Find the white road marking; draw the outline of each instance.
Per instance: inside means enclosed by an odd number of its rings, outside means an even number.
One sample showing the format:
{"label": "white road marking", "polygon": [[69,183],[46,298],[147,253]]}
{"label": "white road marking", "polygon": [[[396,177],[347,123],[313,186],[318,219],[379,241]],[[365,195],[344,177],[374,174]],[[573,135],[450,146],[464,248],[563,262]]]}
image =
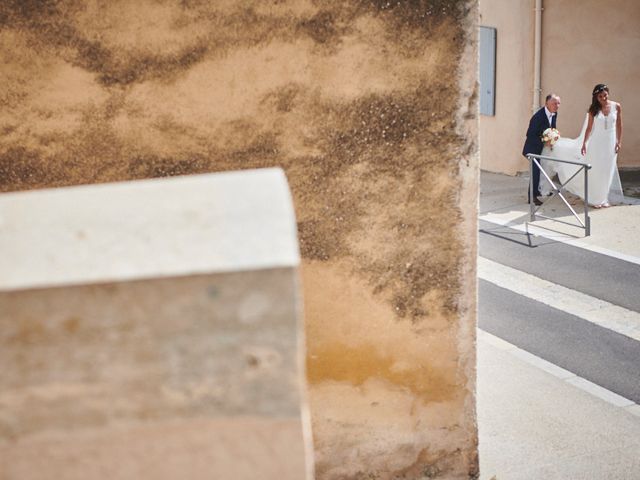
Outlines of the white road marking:
{"label": "white road marking", "polygon": [[626,398],[576,375],[575,374],[522,349],[481,329],[477,328],[477,333],[478,341],[485,342],[495,347],[512,355],[522,361],[530,365],[542,370],[567,383],[606,402],[623,409],[636,416],[640,416],[640,406],[631,400]]}
{"label": "white road marking", "polygon": [[501,264],[482,257],[478,257],[478,277],[489,282],[518,294],[537,301],[633,339],[640,342],[640,313],[618,306],[583,293],[548,281],[535,276]]}
{"label": "white road marking", "polygon": [[516,223],[511,220],[497,218],[490,213],[485,215],[479,216],[479,220],[506,227],[522,232],[556,241],[604,255],[640,265],[640,257],[626,254],[588,243],[561,232],[550,232],[548,228],[538,227],[531,223]]}

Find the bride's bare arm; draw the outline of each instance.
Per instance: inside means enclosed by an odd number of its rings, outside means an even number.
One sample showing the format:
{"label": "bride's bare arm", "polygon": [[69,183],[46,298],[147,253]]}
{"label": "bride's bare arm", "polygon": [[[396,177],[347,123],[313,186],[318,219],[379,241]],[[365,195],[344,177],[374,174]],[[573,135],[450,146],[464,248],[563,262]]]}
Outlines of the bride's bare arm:
{"label": "bride's bare arm", "polygon": [[594,118],[592,114],[590,113],[589,112],[587,128],[586,129],[582,146],[581,150],[581,154],[584,156],[586,153],[586,145],[587,141],[589,138],[592,130]]}
{"label": "bride's bare arm", "polygon": [[621,106],[618,102],[616,105],[617,111],[616,134],[616,139],[615,152],[618,153],[621,148],[622,134],[623,129],[622,128],[622,121]]}

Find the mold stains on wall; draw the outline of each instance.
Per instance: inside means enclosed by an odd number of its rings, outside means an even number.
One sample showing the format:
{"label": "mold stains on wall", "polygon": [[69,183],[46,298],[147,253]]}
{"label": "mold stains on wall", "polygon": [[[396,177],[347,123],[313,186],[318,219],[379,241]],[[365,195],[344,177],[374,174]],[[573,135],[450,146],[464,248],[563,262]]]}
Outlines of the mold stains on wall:
{"label": "mold stains on wall", "polygon": [[296,98],[300,92],[300,85],[292,84],[278,88],[264,96],[262,100],[260,101],[261,105],[267,105],[271,107],[271,109],[278,113],[286,113],[290,112],[294,109]]}
{"label": "mold stains on wall", "polygon": [[53,54],[59,56],[74,65],[96,74],[96,80],[104,86],[125,85],[145,80],[168,77],[189,68],[203,58],[208,49],[204,39],[195,39],[188,45],[175,51],[172,47],[154,51],[132,45],[127,48],[120,48],[101,39],[100,32],[86,32],[87,27],[76,20],[82,10],[81,2],[37,2],[33,1],[5,7],[7,23],[13,18],[24,33],[28,34],[30,43],[43,50],[54,50]]}
{"label": "mold stains on wall", "polygon": [[[369,96],[332,110],[324,124],[329,126],[318,143],[322,151],[321,164],[325,167],[320,183],[327,186],[332,198],[349,198],[351,202],[335,203],[323,199],[327,219],[339,218],[342,226],[336,231],[314,230],[331,222],[301,224],[302,253],[310,258],[328,260],[356,254],[357,263],[369,279],[376,292],[392,292],[388,297],[397,316],[418,321],[426,316],[429,310],[424,301],[425,295],[437,287],[444,298],[441,308],[454,316],[457,312],[457,275],[461,244],[454,230],[460,216],[457,210],[455,194],[457,183],[453,180],[443,187],[440,178],[454,179],[458,168],[451,160],[451,153],[462,147],[464,140],[459,138],[451,121],[454,112],[451,107],[437,106],[435,110],[429,107],[440,100],[456,94],[450,87],[421,85],[416,92],[407,95]],[[352,170],[365,165],[367,178],[384,178],[393,186],[386,195],[375,191],[356,193],[344,187],[347,178],[353,178]],[[360,247],[354,245],[354,232],[358,228],[367,234],[366,244],[391,244],[399,247],[384,255],[379,251],[375,258],[357,255]],[[398,217],[387,217],[379,230],[371,227],[381,221],[378,212],[388,208],[388,201],[397,201]],[[371,212],[370,216],[361,214],[365,210]],[[410,185],[421,185],[421,191]],[[331,238],[331,249],[325,242]]]}
{"label": "mold stains on wall", "polygon": [[132,179],[154,178],[181,175],[183,172],[188,171],[194,174],[207,172],[207,162],[205,158],[197,155],[191,156],[184,158],[165,158],[154,155],[140,155],[130,159],[128,171]]}
{"label": "mold stains on wall", "polygon": [[35,184],[48,184],[51,180],[50,176],[51,174],[40,162],[38,154],[21,147],[13,147],[7,149],[0,153],[0,189],[7,190],[15,190],[26,189]]}
{"label": "mold stains on wall", "polygon": [[313,16],[311,19],[301,21],[299,24],[300,29],[311,37],[316,42],[320,44],[328,44],[332,42],[336,42],[339,38],[338,28],[335,23],[334,15],[328,11],[323,11]]}
{"label": "mold stains on wall", "polygon": [[56,0],[5,0],[0,6],[0,23],[8,25],[23,25],[28,22],[53,16],[58,13],[57,4]]}

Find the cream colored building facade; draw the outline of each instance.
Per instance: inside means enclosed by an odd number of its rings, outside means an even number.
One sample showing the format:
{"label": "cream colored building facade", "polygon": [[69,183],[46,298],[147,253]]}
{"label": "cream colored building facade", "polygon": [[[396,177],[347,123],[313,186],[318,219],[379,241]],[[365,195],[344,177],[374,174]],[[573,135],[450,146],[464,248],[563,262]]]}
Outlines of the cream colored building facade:
{"label": "cream colored building facade", "polygon": [[[521,154],[525,134],[534,103],[541,106],[547,92],[555,92],[561,96],[562,103],[559,111],[558,128],[563,136],[573,138],[578,136],[591,100],[591,91],[596,83],[606,83],[610,88],[610,98],[622,104],[624,126],[622,150],[617,160],[620,168],[640,168],[640,95],[637,90],[640,79],[640,2],[636,0],[612,0],[604,2],[593,0],[480,0],[480,25],[496,28],[495,116],[480,116],[481,169],[511,174],[527,170],[527,161]],[[539,101],[534,101],[536,6],[541,6],[540,21],[540,82]]]}

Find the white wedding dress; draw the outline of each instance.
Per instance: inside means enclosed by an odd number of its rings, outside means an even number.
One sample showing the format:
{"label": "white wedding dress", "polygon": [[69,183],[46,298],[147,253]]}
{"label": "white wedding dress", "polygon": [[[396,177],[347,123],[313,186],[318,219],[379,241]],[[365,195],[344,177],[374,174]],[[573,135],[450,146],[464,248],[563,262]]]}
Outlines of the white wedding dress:
{"label": "white wedding dress", "polygon": [[[541,155],[559,159],[586,163],[592,166],[588,174],[588,193],[590,205],[615,204],[623,203],[624,197],[617,167],[617,155],[615,151],[616,135],[617,104],[613,103],[609,115],[605,116],[601,111],[595,116],[591,134],[586,146],[586,156],[581,156],[581,149],[588,121],[588,113],[585,119],[580,135],[576,139],[560,138],[552,148],[545,146]],[[544,160],[540,164],[551,179],[556,173],[562,184],[573,175],[581,167],[574,165]],[[584,176],[580,172],[565,186],[566,190],[578,196],[584,200]],[[540,180],[540,190],[543,195],[551,193],[552,189],[547,179],[541,173]]]}

